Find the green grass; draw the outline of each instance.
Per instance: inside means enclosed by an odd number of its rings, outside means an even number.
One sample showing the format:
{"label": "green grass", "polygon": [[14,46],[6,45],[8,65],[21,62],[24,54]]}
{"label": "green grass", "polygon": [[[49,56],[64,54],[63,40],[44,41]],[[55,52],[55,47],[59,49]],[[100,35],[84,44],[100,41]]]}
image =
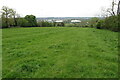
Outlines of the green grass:
{"label": "green grass", "polygon": [[117,78],[118,76],[118,49],[118,34],[117,32],[113,32],[106,30],[102,30],[91,28],[83,28],[71,27],[67,28],[59,27],[49,27],[41,28],[17,28],[3,29],[3,74],[3,78]]}
{"label": "green grass", "polygon": [[2,76],[2,29],[0,29],[0,80],[1,80]]}

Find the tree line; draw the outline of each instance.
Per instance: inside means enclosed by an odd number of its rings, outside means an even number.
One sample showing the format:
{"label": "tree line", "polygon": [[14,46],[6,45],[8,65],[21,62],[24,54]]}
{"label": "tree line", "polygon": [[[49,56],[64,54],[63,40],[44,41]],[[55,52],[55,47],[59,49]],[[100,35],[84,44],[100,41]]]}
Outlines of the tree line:
{"label": "tree line", "polygon": [[33,15],[27,15],[23,18],[22,19],[18,13],[17,15],[17,13],[14,9],[4,6],[2,8],[1,14],[2,13],[1,17],[2,19],[2,28],[17,27],[15,26],[26,27],[28,26],[31,27],[37,26],[37,24],[36,17]]}
{"label": "tree line", "polygon": [[31,15],[27,15],[24,17],[20,17],[20,15],[13,9],[6,6],[3,6],[1,11],[2,15],[1,14],[2,22],[2,28],[17,27],[50,27],[54,26],[54,23],[44,22],[45,21],[39,22],[37,22],[36,17],[37,16]]}

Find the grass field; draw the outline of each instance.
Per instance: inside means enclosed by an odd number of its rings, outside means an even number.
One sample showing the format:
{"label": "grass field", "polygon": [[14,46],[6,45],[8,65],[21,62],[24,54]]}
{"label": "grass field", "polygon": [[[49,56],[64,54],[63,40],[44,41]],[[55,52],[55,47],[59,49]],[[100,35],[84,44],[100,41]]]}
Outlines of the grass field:
{"label": "grass field", "polygon": [[83,28],[71,27],[67,28],[59,27],[52,27],[50,28],[47,27],[43,28],[17,28],[3,29],[3,47],[3,78],[117,78],[118,76],[118,47],[118,34],[119,33],[106,30],[102,30],[91,28]]}
{"label": "grass field", "polygon": [[2,29],[0,29],[0,80],[1,80],[2,76]]}

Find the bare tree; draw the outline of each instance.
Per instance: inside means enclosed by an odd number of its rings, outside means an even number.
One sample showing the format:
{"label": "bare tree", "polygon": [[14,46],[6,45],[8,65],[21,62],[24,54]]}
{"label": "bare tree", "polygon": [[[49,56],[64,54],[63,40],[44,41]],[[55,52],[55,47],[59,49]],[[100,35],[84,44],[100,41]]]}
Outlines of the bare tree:
{"label": "bare tree", "polygon": [[109,17],[111,14],[112,16],[112,14],[109,7],[108,9],[107,7],[107,9],[104,7],[102,7],[101,10],[101,14],[98,16],[102,17],[106,18],[104,17]]}
{"label": "bare tree", "polygon": [[117,15],[120,14],[120,0],[118,3]]}
{"label": "bare tree", "polygon": [[117,1],[113,0],[110,8],[104,9],[106,8],[102,9],[103,14],[102,12],[102,15],[104,15],[104,17],[113,16],[117,15]]}
{"label": "bare tree", "polygon": [[114,0],[113,0],[112,5],[112,10],[111,8],[112,14],[112,16],[115,16],[114,8],[116,4]]}
{"label": "bare tree", "polygon": [[117,5],[115,1],[116,0],[113,0],[112,3],[111,8],[108,8],[107,11],[111,16],[115,16],[116,15],[115,8],[116,4]]}

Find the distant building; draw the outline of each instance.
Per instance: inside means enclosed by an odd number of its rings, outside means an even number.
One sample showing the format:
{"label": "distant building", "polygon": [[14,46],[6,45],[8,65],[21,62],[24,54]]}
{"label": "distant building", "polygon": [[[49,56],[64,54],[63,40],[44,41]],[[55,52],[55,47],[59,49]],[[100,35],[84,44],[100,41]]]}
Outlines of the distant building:
{"label": "distant building", "polygon": [[78,20],[71,20],[71,23],[80,23],[82,21]]}
{"label": "distant building", "polygon": [[54,26],[64,26],[64,21],[62,20],[58,20],[54,21]]}
{"label": "distant building", "polygon": [[54,22],[58,23],[62,23],[64,21],[62,20],[57,20]]}

